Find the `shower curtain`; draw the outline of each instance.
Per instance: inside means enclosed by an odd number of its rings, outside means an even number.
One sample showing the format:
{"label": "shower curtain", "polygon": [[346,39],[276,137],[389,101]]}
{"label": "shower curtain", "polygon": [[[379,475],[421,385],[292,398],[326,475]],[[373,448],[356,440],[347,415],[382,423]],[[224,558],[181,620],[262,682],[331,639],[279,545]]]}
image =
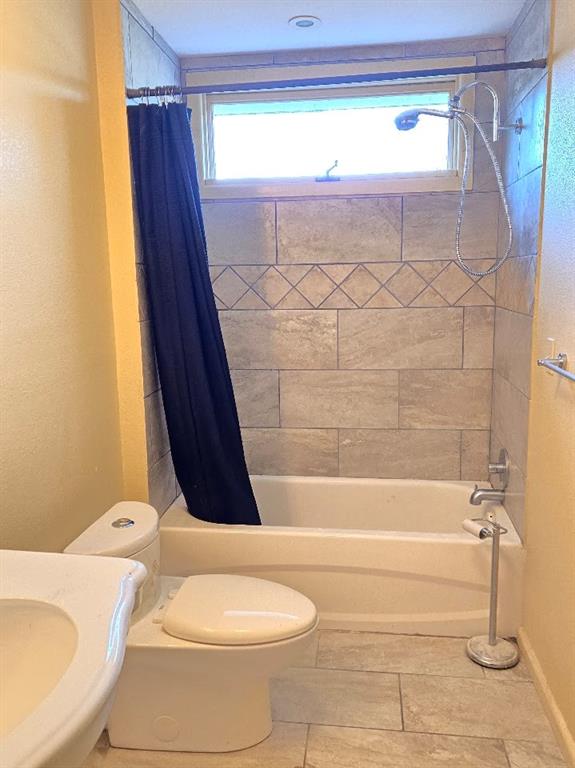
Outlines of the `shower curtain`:
{"label": "shower curtain", "polygon": [[190,513],[205,521],[234,524],[259,524],[260,520],[247,472],[231,380],[209,275],[206,244],[189,118],[185,104],[128,106],[129,135],[135,195],[158,369],[174,468]]}

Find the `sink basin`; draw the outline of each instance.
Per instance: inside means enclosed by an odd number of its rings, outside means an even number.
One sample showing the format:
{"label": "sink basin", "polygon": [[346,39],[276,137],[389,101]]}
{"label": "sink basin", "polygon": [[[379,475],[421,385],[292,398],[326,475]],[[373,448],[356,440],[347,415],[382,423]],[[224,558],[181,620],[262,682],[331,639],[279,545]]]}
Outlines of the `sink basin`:
{"label": "sink basin", "polygon": [[0,551],[0,745],[0,765],[4,768],[78,768],[89,753],[105,724],[123,659],[126,637],[136,593],[145,576],[145,568],[138,562],[116,558],[13,551]]}
{"label": "sink basin", "polygon": [[78,636],[76,626],[66,613],[56,606],[39,601],[19,599],[0,599],[0,678],[3,690],[0,700],[0,738],[10,732],[32,712],[56,685],[72,661],[77,646]]}

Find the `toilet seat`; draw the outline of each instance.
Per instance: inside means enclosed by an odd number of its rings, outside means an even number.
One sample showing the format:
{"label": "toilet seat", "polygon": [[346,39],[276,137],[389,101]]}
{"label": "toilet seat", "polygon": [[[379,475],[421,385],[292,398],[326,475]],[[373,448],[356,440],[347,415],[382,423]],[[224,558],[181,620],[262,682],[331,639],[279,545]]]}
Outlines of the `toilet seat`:
{"label": "toilet seat", "polygon": [[262,579],[243,576],[219,574],[191,576],[187,578],[170,602],[162,622],[163,630],[174,637],[203,644],[226,646],[236,646],[271,643],[295,637],[312,629],[317,621],[317,612],[313,603],[307,598],[289,587]]}

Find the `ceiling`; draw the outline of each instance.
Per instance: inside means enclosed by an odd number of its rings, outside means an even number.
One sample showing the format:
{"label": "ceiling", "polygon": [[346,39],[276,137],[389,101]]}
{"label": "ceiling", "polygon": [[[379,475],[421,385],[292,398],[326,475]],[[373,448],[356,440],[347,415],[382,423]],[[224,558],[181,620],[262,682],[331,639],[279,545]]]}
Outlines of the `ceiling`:
{"label": "ceiling", "polygon": [[[136,5],[179,55],[207,54],[391,43],[469,36],[505,34],[510,28],[525,0],[135,0]],[[288,26],[289,19],[297,15],[314,15],[323,21],[319,28],[301,29]]]}

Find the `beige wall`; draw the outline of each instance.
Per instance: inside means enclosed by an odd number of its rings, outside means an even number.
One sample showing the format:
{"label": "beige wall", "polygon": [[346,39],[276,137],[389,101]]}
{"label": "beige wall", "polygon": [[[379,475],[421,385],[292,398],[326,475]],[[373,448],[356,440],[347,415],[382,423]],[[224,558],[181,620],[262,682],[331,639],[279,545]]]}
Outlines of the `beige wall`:
{"label": "beige wall", "polygon": [[[152,332],[145,285],[145,269],[139,242],[136,247],[137,275],[139,290],[139,315],[144,377],[143,382],[145,415],[149,497],[151,504],[162,514],[177,496],[178,488],[172,461],[152,340]],[[180,70],[177,56],[130,0],[122,0],[122,17],[125,81],[127,87],[153,86],[160,84],[177,84],[180,80]]]}
{"label": "beige wall", "polygon": [[[290,201],[204,202],[204,210],[213,283],[238,402],[248,466],[255,473],[485,480],[488,460],[491,402],[495,280],[492,276],[475,282],[454,263],[454,234],[458,200],[457,192],[367,198],[330,198]],[[476,53],[479,64],[503,61],[504,38],[470,38],[430,43],[300,52],[251,56],[184,58],[183,65],[191,82],[194,70],[233,65],[289,63],[428,55],[446,56]],[[475,155],[473,191],[468,196],[462,249],[476,267],[486,266],[485,255],[496,253],[498,196],[486,153],[480,150]],[[475,108],[484,121],[491,117],[488,101],[480,94]]]}
{"label": "beige wall", "polygon": [[[510,258],[496,275],[496,293],[493,400],[491,430],[491,455],[495,460],[504,445],[510,454],[511,476],[504,503],[520,535],[524,535],[524,500],[527,457],[527,438],[530,385],[531,335],[533,312],[542,183],[542,170],[546,116],[547,70],[523,70],[499,75],[500,90],[506,93],[504,119],[508,125],[521,118],[527,127],[520,135],[508,130],[502,138],[504,178],[514,232],[514,241]],[[506,41],[506,61],[547,57],[549,42],[550,0],[527,0]],[[507,246],[508,233],[500,207],[499,226],[499,252]]]}
{"label": "beige wall", "polygon": [[[73,0],[2,2],[2,269],[3,300],[2,319],[2,547],[58,550],[128,491],[132,497],[147,497],[138,459],[143,447],[143,408],[126,415],[122,407],[124,386],[137,393],[141,372],[138,355],[118,355],[123,362],[118,370],[114,332],[114,303],[135,311],[135,272],[108,257],[115,248],[116,257],[130,255],[130,238],[114,242],[107,221],[105,179],[102,158],[94,25],[91,3]],[[97,45],[120,49],[119,13],[114,3],[102,0],[109,14],[107,35]],[[129,176],[119,174],[112,191],[125,191]],[[128,455],[133,471],[128,479],[123,470]]]}
{"label": "beige wall", "polygon": [[[523,641],[536,666],[538,682],[557,725],[566,751],[575,766],[575,384],[535,367],[532,359],[531,399],[527,489],[526,493],[527,547]],[[575,196],[573,181],[575,177],[574,144],[575,129],[573,84],[575,80],[575,5],[569,0],[557,0],[552,55],[551,85],[541,255],[534,329],[534,357],[549,354],[548,336],[557,339],[557,351],[567,352],[570,370],[575,370],[575,228],[574,224]]]}

